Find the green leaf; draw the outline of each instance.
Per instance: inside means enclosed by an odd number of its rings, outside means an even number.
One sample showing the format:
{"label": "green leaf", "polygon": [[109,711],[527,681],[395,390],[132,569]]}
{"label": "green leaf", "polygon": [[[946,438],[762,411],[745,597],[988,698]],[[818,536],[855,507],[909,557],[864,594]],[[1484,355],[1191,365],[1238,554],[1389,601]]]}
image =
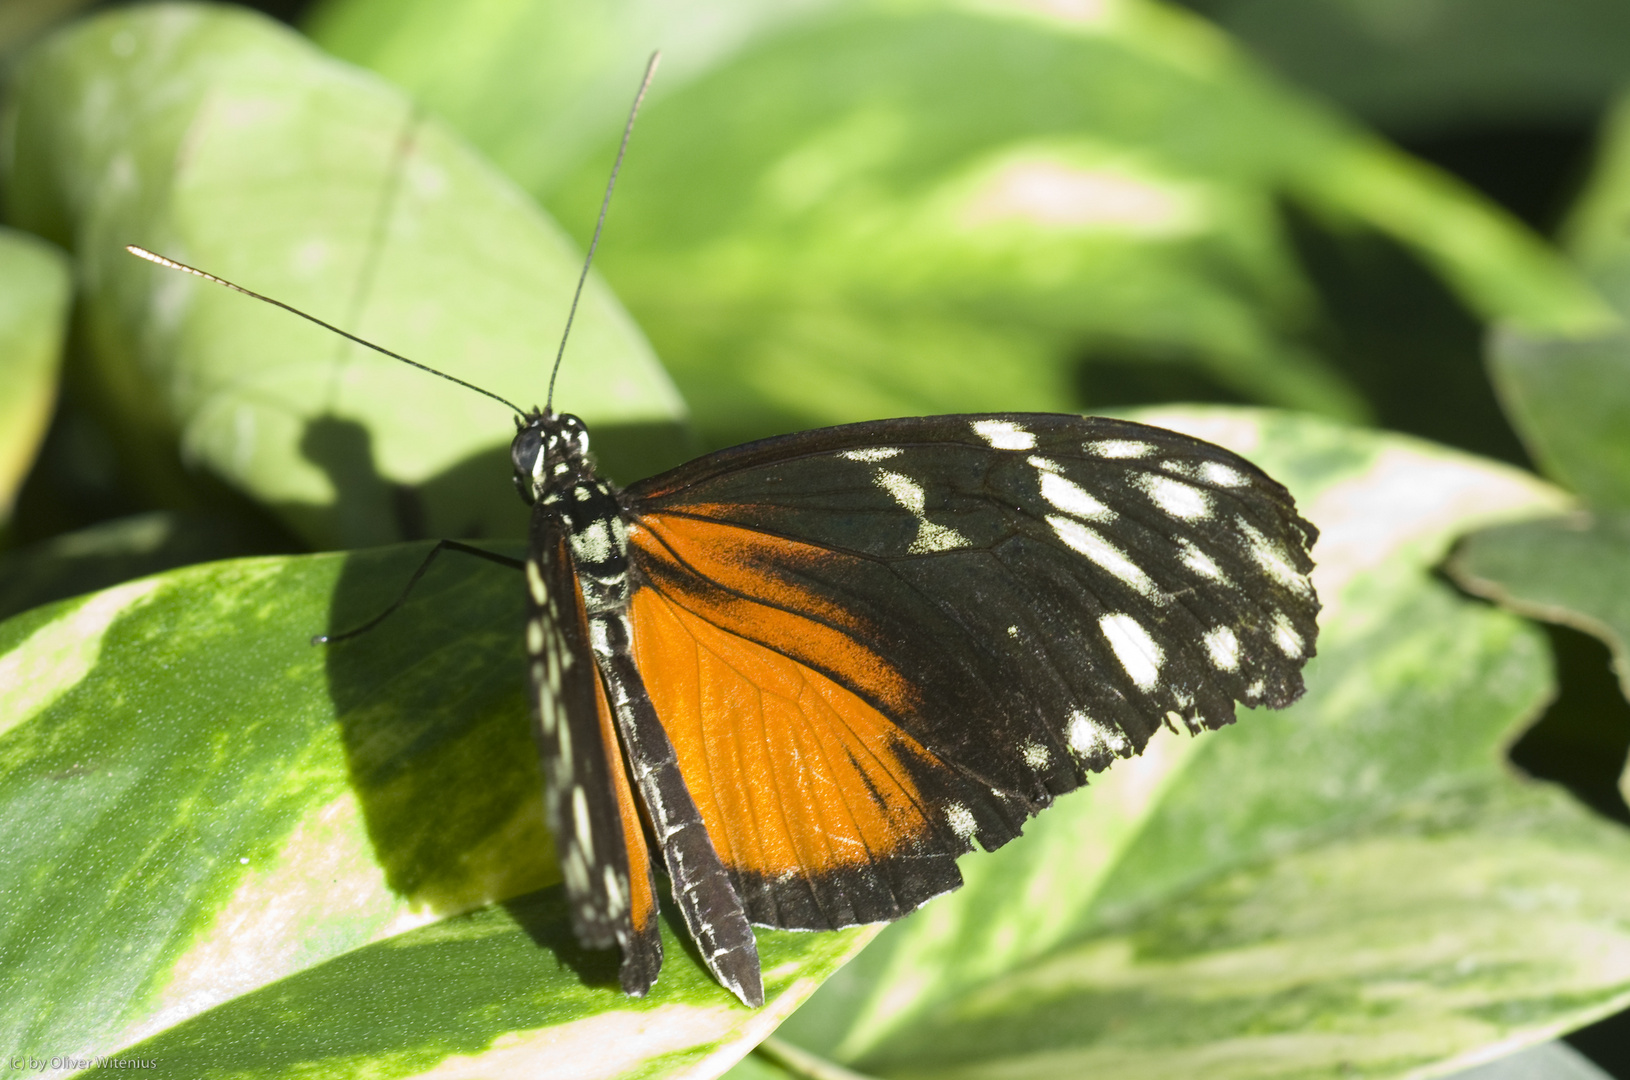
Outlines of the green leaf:
{"label": "green leaf", "polygon": [[1187,5],[1204,12],[1285,75],[1391,132],[1431,137],[1447,129],[1552,128],[1593,124],[1602,104],[1618,90],[1630,61],[1630,10],[1613,0],[1436,0],[1426,3],[1397,3],[1392,0],[1188,0]]}
{"label": "green leaf", "polygon": [[821,935],[761,932],[769,1006],[745,1010],[698,965],[682,935],[665,926],[666,963],[654,993],[638,1002],[620,994],[614,952],[586,953],[573,943],[541,810],[541,786],[522,687],[520,591],[511,575],[473,559],[436,566],[398,615],[361,639],[324,650],[308,644],[311,633],[353,626],[389,601],[424,553],[421,545],[334,556],[258,558],[194,566],[36,610],[0,624],[0,889],[0,1038],[7,1046],[152,1059],[187,1076],[413,1076],[431,1070],[661,1076],[689,1067],[700,1077],[724,1070],[869,937],[869,930]]}
{"label": "green leaf", "polygon": [[1630,329],[1581,338],[1528,335],[1507,326],[1491,337],[1488,363],[1508,416],[1537,463],[1553,478],[1580,494],[1588,503],[1606,508],[1630,508]]}
{"label": "green leaf", "polygon": [[[1094,364],[1197,372],[1216,393],[1354,418],[1367,416],[1365,401],[1314,342],[1322,313],[1278,210],[1289,198],[1334,223],[1381,230],[1414,248],[1482,312],[1545,328],[1601,325],[1606,312],[1580,280],[1536,239],[1464,189],[1274,85],[1199,21],[1143,0],[1048,9],[964,3],[814,3],[780,24],[722,2],[618,8],[638,25],[718,25],[710,36],[691,29],[666,53],[680,72],[663,75],[635,138],[601,265],[668,362],[710,441],[872,416],[999,408],[1073,409],[1093,405]],[[607,150],[569,170],[524,148],[518,117],[544,113],[552,125],[614,137],[615,117],[582,101],[603,90],[602,71],[633,76],[635,43],[605,44],[606,10],[539,0],[467,10],[438,5],[332,0],[313,26],[321,41],[422,93],[584,236],[597,208]],[[527,76],[533,50],[561,50],[565,41],[606,62]],[[459,41],[456,63],[441,47]]]}
{"label": "green leaf", "polygon": [[800,0],[770,5],[749,0],[686,0],[682,4],[611,0],[596,4],[487,2],[465,3],[455,12],[434,0],[317,0],[304,20],[308,34],[328,51],[408,87],[527,190],[549,190],[625,122],[629,100],[653,48],[663,51],[662,69],[649,94],[654,101],[758,41],[796,27],[824,11],[852,6],[851,0]]}
{"label": "green leaf", "polygon": [[[1591,334],[1542,332],[1505,327],[1493,337],[1489,355],[1490,372],[1510,419],[1535,459],[1551,476],[1581,494],[1589,503],[1611,509],[1630,508],[1630,333],[1620,324]],[[1623,225],[1630,210],[1630,96],[1622,99],[1607,123],[1592,174],[1563,231],[1571,254],[1621,314],[1630,313],[1630,240]]]}
{"label": "green leaf", "polygon": [[[541,401],[581,259],[560,230],[448,130],[378,79],[331,60],[271,21],[229,8],[165,6],[114,11],[55,36],[28,56],[10,104],[7,197],[12,222],[72,246],[86,291],[87,378],[116,422],[130,474],[164,505],[203,504],[187,469],[202,468],[269,506],[310,543],[322,546],[372,544],[405,535],[520,535],[524,509],[510,489],[506,448],[511,434],[501,405],[348,343],[272,307],[133,258],[121,249],[131,242],[195,264],[528,406]],[[604,286],[591,280],[561,375],[558,399],[594,422],[616,470],[669,462],[679,453],[681,404],[641,336]]]}
{"label": "green leaf", "polygon": [[1621,94],[1605,119],[1592,164],[1592,170],[1561,232],[1569,252],[1588,270],[1620,312],[1630,311],[1630,238],[1625,235],[1624,220],[1630,209],[1630,95]]}
{"label": "green leaf", "polygon": [[1168,410],[1136,415],[1232,446],[1287,482],[1320,531],[1315,579],[1326,608],[1305,698],[1287,711],[1243,713],[1237,726],[1193,741],[1166,736],[1029,824],[1023,841],[962,863],[969,886],[890,929],[785,1024],[778,1036],[872,1076],[1386,1076],[1486,1058],[1614,1011],[1630,999],[1630,939],[1616,913],[1630,880],[1630,835],[1591,816],[1558,790],[1517,781],[1502,764],[1502,747],[1550,698],[1553,680],[1543,636],[1519,618],[1459,596],[1430,571],[1465,527],[1552,512],[1567,504],[1562,494],[1515,470],[1410,439],[1357,432],[1307,418],[1218,410]]}
{"label": "green leaf", "polygon": [[265,546],[230,519],[159,511],[113,519],[0,555],[0,620],[54,600],[76,596],[183,565],[265,552]]}
{"label": "green leaf", "polygon": [[1474,533],[1461,543],[1447,569],[1461,587],[1529,617],[1569,626],[1599,638],[1611,649],[1614,668],[1625,696],[1630,699],[1630,514],[1577,514],[1567,517],[1502,526]]}
{"label": "green leaf", "polygon": [[72,284],[67,259],[53,246],[16,231],[0,228],[0,526],[8,519],[19,487],[42,441],[55,401]]}

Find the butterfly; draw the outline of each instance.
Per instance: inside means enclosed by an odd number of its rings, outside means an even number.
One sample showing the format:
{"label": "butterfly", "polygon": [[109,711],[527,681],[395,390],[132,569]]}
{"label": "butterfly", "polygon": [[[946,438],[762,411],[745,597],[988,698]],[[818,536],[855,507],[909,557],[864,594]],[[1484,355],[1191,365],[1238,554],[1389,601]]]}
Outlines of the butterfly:
{"label": "butterfly", "polygon": [[1041,414],[914,417],[808,431],[722,450],[621,490],[595,475],[581,419],[536,409],[524,417],[512,447],[516,483],[533,507],[527,560],[526,651],[547,795],[575,930],[584,945],[621,947],[624,991],[643,995],[662,964],[655,868],[666,868],[675,902],[713,975],[750,1006],[763,1002],[752,924],[811,931],[895,920],[962,882],[955,860],[975,842],[991,850],[1018,836],[1023,821],[1118,758],[1138,754],[1162,724],[1195,732],[1233,722],[1236,701],[1279,708],[1299,698],[1317,632],[1309,550],[1317,535],[1283,487],[1234,453],[1179,433],[1117,419]]}
{"label": "butterfly", "polygon": [[[662,966],[656,870],[666,871],[674,900],[710,971],[747,1005],[764,1002],[752,925],[816,931],[891,920],[962,883],[955,859],[977,843],[993,850],[1019,835],[1023,821],[1119,758],[1138,754],[1161,725],[1197,732],[1233,722],[1236,703],[1283,708],[1303,693],[1302,666],[1314,654],[1319,603],[1309,577],[1317,530],[1298,515],[1288,490],[1237,454],[1180,433],[1118,419],[1044,413],[908,417],[799,432],[715,452],[621,490],[596,474],[582,419],[537,407],[518,414],[511,450],[516,488],[532,507],[527,555],[521,563],[456,541],[440,541],[408,583],[409,590],[440,550],[457,549],[523,570],[526,592],[525,651],[548,821],[556,841],[575,934],[586,947],[620,947],[622,989],[643,996]],[[142,258],[249,291],[134,246]],[[368,630],[403,602],[397,604],[331,643]]]}
{"label": "butterfly", "polygon": [[[458,550],[522,570],[526,594],[524,653],[546,801],[576,937],[588,948],[620,948],[622,990],[644,996],[661,972],[659,869],[706,967],[747,1006],[765,1001],[753,925],[815,931],[894,920],[962,883],[955,859],[976,844],[993,850],[1019,835],[1024,821],[1117,760],[1140,753],[1161,725],[1194,733],[1233,722],[1236,704],[1282,708],[1303,694],[1302,668],[1315,651],[1318,607],[1309,552],[1317,536],[1283,486],[1235,453],[1176,432],[1111,418],[1011,413],[891,419],[801,432],[718,451],[621,490],[596,474],[584,421],[551,405],[524,411],[503,397],[363,340],[293,307],[133,245],[131,253],[269,302],[367,347],[491,397],[515,411],[514,483],[532,510],[524,561],[445,539],[432,549],[394,605],[357,629],[312,640],[331,644],[363,633],[395,610],[441,550]],[[654,56],[623,136],[577,291],[581,293]]]}

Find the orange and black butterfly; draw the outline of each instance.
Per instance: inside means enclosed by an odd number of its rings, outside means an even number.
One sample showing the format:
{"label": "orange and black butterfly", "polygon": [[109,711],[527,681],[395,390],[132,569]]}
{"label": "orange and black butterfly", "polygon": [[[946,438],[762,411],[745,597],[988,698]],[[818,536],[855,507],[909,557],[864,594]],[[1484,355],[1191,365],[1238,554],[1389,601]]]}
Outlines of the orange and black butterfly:
{"label": "orange and black butterfly", "polygon": [[676,903],[713,974],[749,1005],[764,1000],[751,924],[810,931],[894,920],[962,882],[954,860],[976,841],[989,850],[1014,839],[1026,819],[1118,758],[1138,754],[1162,723],[1196,732],[1233,722],[1236,701],[1279,708],[1297,699],[1317,631],[1308,550],[1316,536],[1283,487],[1231,452],[1174,432],[1114,419],[1038,414],[917,417],[803,432],[720,451],[620,491],[595,475],[580,419],[537,410],[527,415],[512,447],[517,482],[532,506],[526,642],[548,802],[577,934],[586,945],[621,946],[623,989],[640,995],[655,981],[661,961],[655,870],[665,868]]}
{"label": "orange and black butterfly", "polygon": [[[1317,536],[1281,485],[1232,452],[1175,432],[1114,419],[1044,414],[915,417],[807,431],[719,451],[621,490],[596,475],[581,419],[537,408],[520,416],[512,448],[516,484],[531,510],[525,640],[549,824],[555,834],[575,931],[586,947],[621,947],[623,989],[643,995],[661,968],[657,873],[660,869],[709,969],[748,1005],[764,1000],[752,925],[815,930],[894,920],[962,882],[954,860],[976,841],[991,850],[1018,836],[1023,821],[1115,760],[1139,753],[1162,723],[1195,732],[1233,722],[1235,702],[1281,708],[1298,698],[1317,631],[1308,550]],[[514,560],[445,540],[430,553],[454,548],[507,564]],[[153,261],[207,275],[135,248]]]}
{"label": "orange and black butterfly", "polygon": [[[1120,420],[1042,413],[901,418],[804,432],[719,451],[621,490],[596,475],[583,421],[548,407],[523,411],[500,396],[430,368],[515,410],[514,481],[533,511],[525,561],[442,540],[407,583],[410,590],[440,550],[460,550],[525,571],[525,649],[547,804],[576,935],[586,947],[620,947],[622,989],[643,996],[660,973],[659,871],[710,971],[747,1005],[764,1002],[753,925],[814,931],[893,920],[962,883],[955,860],[975,843],[995,849],[1018,835],[1025,820],[1117,759],[1138,754],[1162,724],[1195,732],[1232,723],[1236,702],[1283,708],[1303,693],[1301,669],[1314,650],[1318,602],[1308,577],[1315,534],[1282,486],[1230,451],[1177,433]],[[269,298],[133,246],[131,252],[265,300],[402,361],[418,364]]]}

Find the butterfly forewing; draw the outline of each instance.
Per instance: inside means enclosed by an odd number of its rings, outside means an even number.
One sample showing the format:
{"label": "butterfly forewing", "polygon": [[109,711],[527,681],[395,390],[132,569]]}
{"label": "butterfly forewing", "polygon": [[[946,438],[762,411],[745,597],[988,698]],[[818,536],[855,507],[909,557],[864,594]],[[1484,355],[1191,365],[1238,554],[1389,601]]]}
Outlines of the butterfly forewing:
{"label": "butterfly forewing", "polygon": [[663,641],[640,657],[664,673],[647,681],[750,917],[772,925],[820,927],[891,918],[960,882],[952,861],[974,839],[994,848],[1016,835],[1024,819],[1116,758],[1138,753],[1161,724],[1199,730],[1232,722],[1236,701],[1282,707],[1301,693],[1300,668],[1312,653],[1318,604],[1307,578],[1313,533],[1281,486],[1229,451],[1171,432],[1115,420],[1035,415],[912,418],[803,433],[719,453],[630,488],[622,497],[631,521],[636,636]]}

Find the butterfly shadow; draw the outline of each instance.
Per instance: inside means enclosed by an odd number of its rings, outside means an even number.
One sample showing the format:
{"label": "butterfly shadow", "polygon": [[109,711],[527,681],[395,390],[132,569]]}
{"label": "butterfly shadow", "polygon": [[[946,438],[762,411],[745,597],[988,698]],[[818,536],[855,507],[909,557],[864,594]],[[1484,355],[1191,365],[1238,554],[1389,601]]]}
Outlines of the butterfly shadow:
{"label": "butterfly shadow", "polygon": [[[494,445],[472,454],[433,475],[408,483],[385,476],[377,461],[371,431],[356,420],[323,415],[306,421],[298,447],[302,457],[323,472],[335,495],[322,503],[288,502],[279,505],[279,515],[308,536],[330,537],[348,549],[408,540],[437,539],[477,540],[494,537],[525,537],[528,510],[515,491],[508,445]],[[674,423],[599,425],[594,432],[595,457],[602,474],[626,482],[678,464],[696,453],[697,445],[687,430]]]}
{"label": "butterfly shadow", "polygon": [[516,925],[539,947],[551,953],[586,986],[617,986],[619,975],[620,955],[616,949],[587,949],[579,943],[572,929],[564,886],[558,885],[503,901],[502,906]]}

